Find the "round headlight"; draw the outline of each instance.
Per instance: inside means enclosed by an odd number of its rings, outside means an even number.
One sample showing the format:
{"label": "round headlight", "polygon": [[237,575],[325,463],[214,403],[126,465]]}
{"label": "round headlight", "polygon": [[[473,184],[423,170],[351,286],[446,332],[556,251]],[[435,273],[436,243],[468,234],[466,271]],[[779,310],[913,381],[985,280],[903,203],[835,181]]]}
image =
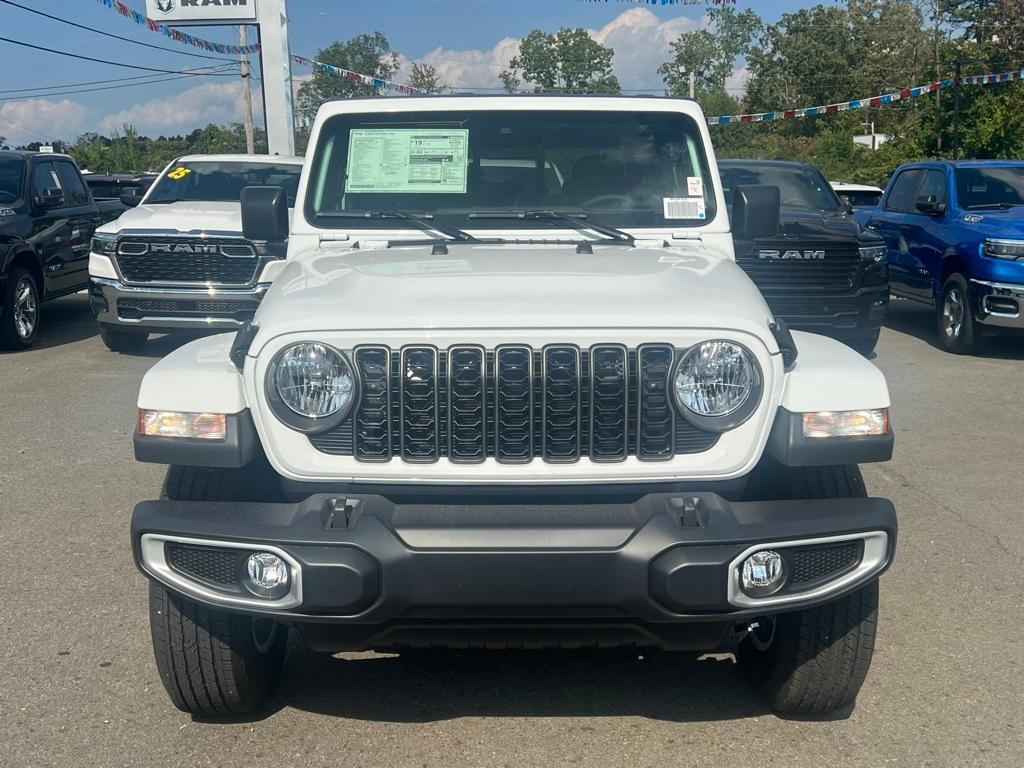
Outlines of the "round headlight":
{"label": "round headlight", "polygon": [[322,343],[303,342],[289,346],[279,353],[272,364],[267,383],[268,398],[278,417],[293,427],[305,431],[318,431],[329,428],[343,419],[348,413],[356,398],[356,380],[351,365],[342,353]]}
{"label": "round headlight", "polygon": [[716,340],[703,342],[689,349],[680,359],[674,375],[673,388],[676,400],[684,416],[700,427],[718,430],[733,428],[750,416],[756,408],[761,388],[761,378],[758,364],[749,351],[737,343]]}

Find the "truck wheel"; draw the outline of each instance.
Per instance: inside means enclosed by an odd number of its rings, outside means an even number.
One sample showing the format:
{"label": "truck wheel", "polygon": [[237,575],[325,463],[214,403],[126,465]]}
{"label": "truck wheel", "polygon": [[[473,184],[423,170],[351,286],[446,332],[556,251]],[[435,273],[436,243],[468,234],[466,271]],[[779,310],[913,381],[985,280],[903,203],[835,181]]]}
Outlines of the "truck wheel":
{"label": "truck wheel", "polygon": [[938,342],[945,351],[956,354],[969,354],[976,349],[976,331],[974,318],[969,303],[967,282],[963,275],[954,272],[946,281],[943,287],[937,309]]}
{"label": "truck wheel", "polygon": [[[829,603],[813,608],[757,618],[755,627],[742,640],[737,650],[737,660],[746,676],[775,712],[783,714],[806,715],[825,715],[852,705],[864,681],[872,658],[876,629],[879,588],[877,579],[855,591]],[[863,481],[857,466],[789,468],[790,498],[838,498],[867,496]]]}
{"label": "truck wheel", "polygon": [[9,349],[21,350],[30,347],[35,339],[40,319],[40,308],[39,289],[32,275],[21,266],[15,266],[9,273],[0,308],[0,344]]}
{"label": "truck wheel", "polygon": [[838,339],[853,349],[866,357],[871,355],[874,351],[880,336],[880,328],[871,330],[850,332],[837,337]]}
{"label": "truck wheel", "polygon": [[287,627],[272,620],[214,609],[187,599],[151,580],[149,594],[151,634],[158,671],[167,693],[177,708],[198,716],[217,717],[247,714],[259,708],[269,697],[280,673],[286,649]]}
{"label": "truck wheel", "polygon": [[148,333],[138,333],[110,330],[101,326],[100,331],[100,335],[103,342],[109,350],[116,352],[130,352],[140,350],[148,339]]}

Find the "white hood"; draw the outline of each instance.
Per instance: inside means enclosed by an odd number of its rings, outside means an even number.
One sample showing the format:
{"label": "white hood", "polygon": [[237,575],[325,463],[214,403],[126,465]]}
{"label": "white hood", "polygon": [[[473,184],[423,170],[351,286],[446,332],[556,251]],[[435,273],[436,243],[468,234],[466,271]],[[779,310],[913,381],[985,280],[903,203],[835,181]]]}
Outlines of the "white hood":
{"label": "white hood", "polygon": [[254,353],[274,335],[328,331],[459,329],[581,329],[594,328],[653,329],[710,328],[745,331],[763,339],[770,349],[775,346],[768,328],[772,314],[754,285],[734,262],[694,251],[595,245],[593,254],[577,254],[573,245],[452,245],[447,256],[432,255],[430,245],[397,246],[385,249],[323,251],[289,262],[260,306],[255,322],[263,329],[253,344]]}
{"label": "white hood", "polygon": [[131,230],[160,230],[184,233],[217,232],[241,234],[241,219],[240,202],[183,201],[169,204],[143,204],[128,210],[117,219],[102,226],[97,232],[115,234]]}

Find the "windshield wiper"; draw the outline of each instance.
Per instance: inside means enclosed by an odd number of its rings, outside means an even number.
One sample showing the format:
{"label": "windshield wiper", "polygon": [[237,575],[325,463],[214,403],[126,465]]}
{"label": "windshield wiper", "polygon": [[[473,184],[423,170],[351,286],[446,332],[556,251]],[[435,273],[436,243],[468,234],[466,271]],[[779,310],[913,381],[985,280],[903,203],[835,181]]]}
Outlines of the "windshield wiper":
{"label": "windshield wiper", "polygon": [[1024,203],[998,202],[1000,203],[979,204],[966,206],[967,210],[998,209],[1005,210],[1015,207],[1024,205]]}
{"label": "windshield wiper", "polygon": [[605,236],[608,240],[631,244],[635,244],[635,237],[622,230],[588,221],[583,221],[589,216],[585,213],[566,213],[550,210],[525,210],[523,211],[491,212],[481,212],[468,214],[470,219],[509,219],[532,220],[552,220],[563,221],[579,231],[592,230]]}
{"label": "windshield wiper", "polygon": [[314,215],[315,219],[392,219],[410,222],[425,232],[436,232],[442,234],[446,238],[434,238],[440,241],[448,240],[463,242],[478,242],[477,238],[460,229],[437,226],[426,221],[434,217],[431,213],[372,210],[368,211],[319,212]]}

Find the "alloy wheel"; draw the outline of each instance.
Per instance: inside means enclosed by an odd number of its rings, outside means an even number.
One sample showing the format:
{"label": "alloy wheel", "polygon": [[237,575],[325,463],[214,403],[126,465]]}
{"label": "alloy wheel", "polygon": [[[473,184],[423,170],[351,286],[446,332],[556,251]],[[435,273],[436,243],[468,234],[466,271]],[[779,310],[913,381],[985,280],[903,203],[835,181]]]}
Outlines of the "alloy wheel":
{"label": "alloy wheel", "polygon": [[962,331],[965,311],[963,294],[959,287],[953,287],[948,290],[944,299],[942,312],[943,318],[943,329],[948,340],[958,339]]}
{"label": "alloy wheel", "polygon": [[14,293],[14,305],[13,312],[15,329],[19,337],[24,340],[31,338],[38,322],[39,311],[35,283],[30,277],[23,276],[16,285]]}

